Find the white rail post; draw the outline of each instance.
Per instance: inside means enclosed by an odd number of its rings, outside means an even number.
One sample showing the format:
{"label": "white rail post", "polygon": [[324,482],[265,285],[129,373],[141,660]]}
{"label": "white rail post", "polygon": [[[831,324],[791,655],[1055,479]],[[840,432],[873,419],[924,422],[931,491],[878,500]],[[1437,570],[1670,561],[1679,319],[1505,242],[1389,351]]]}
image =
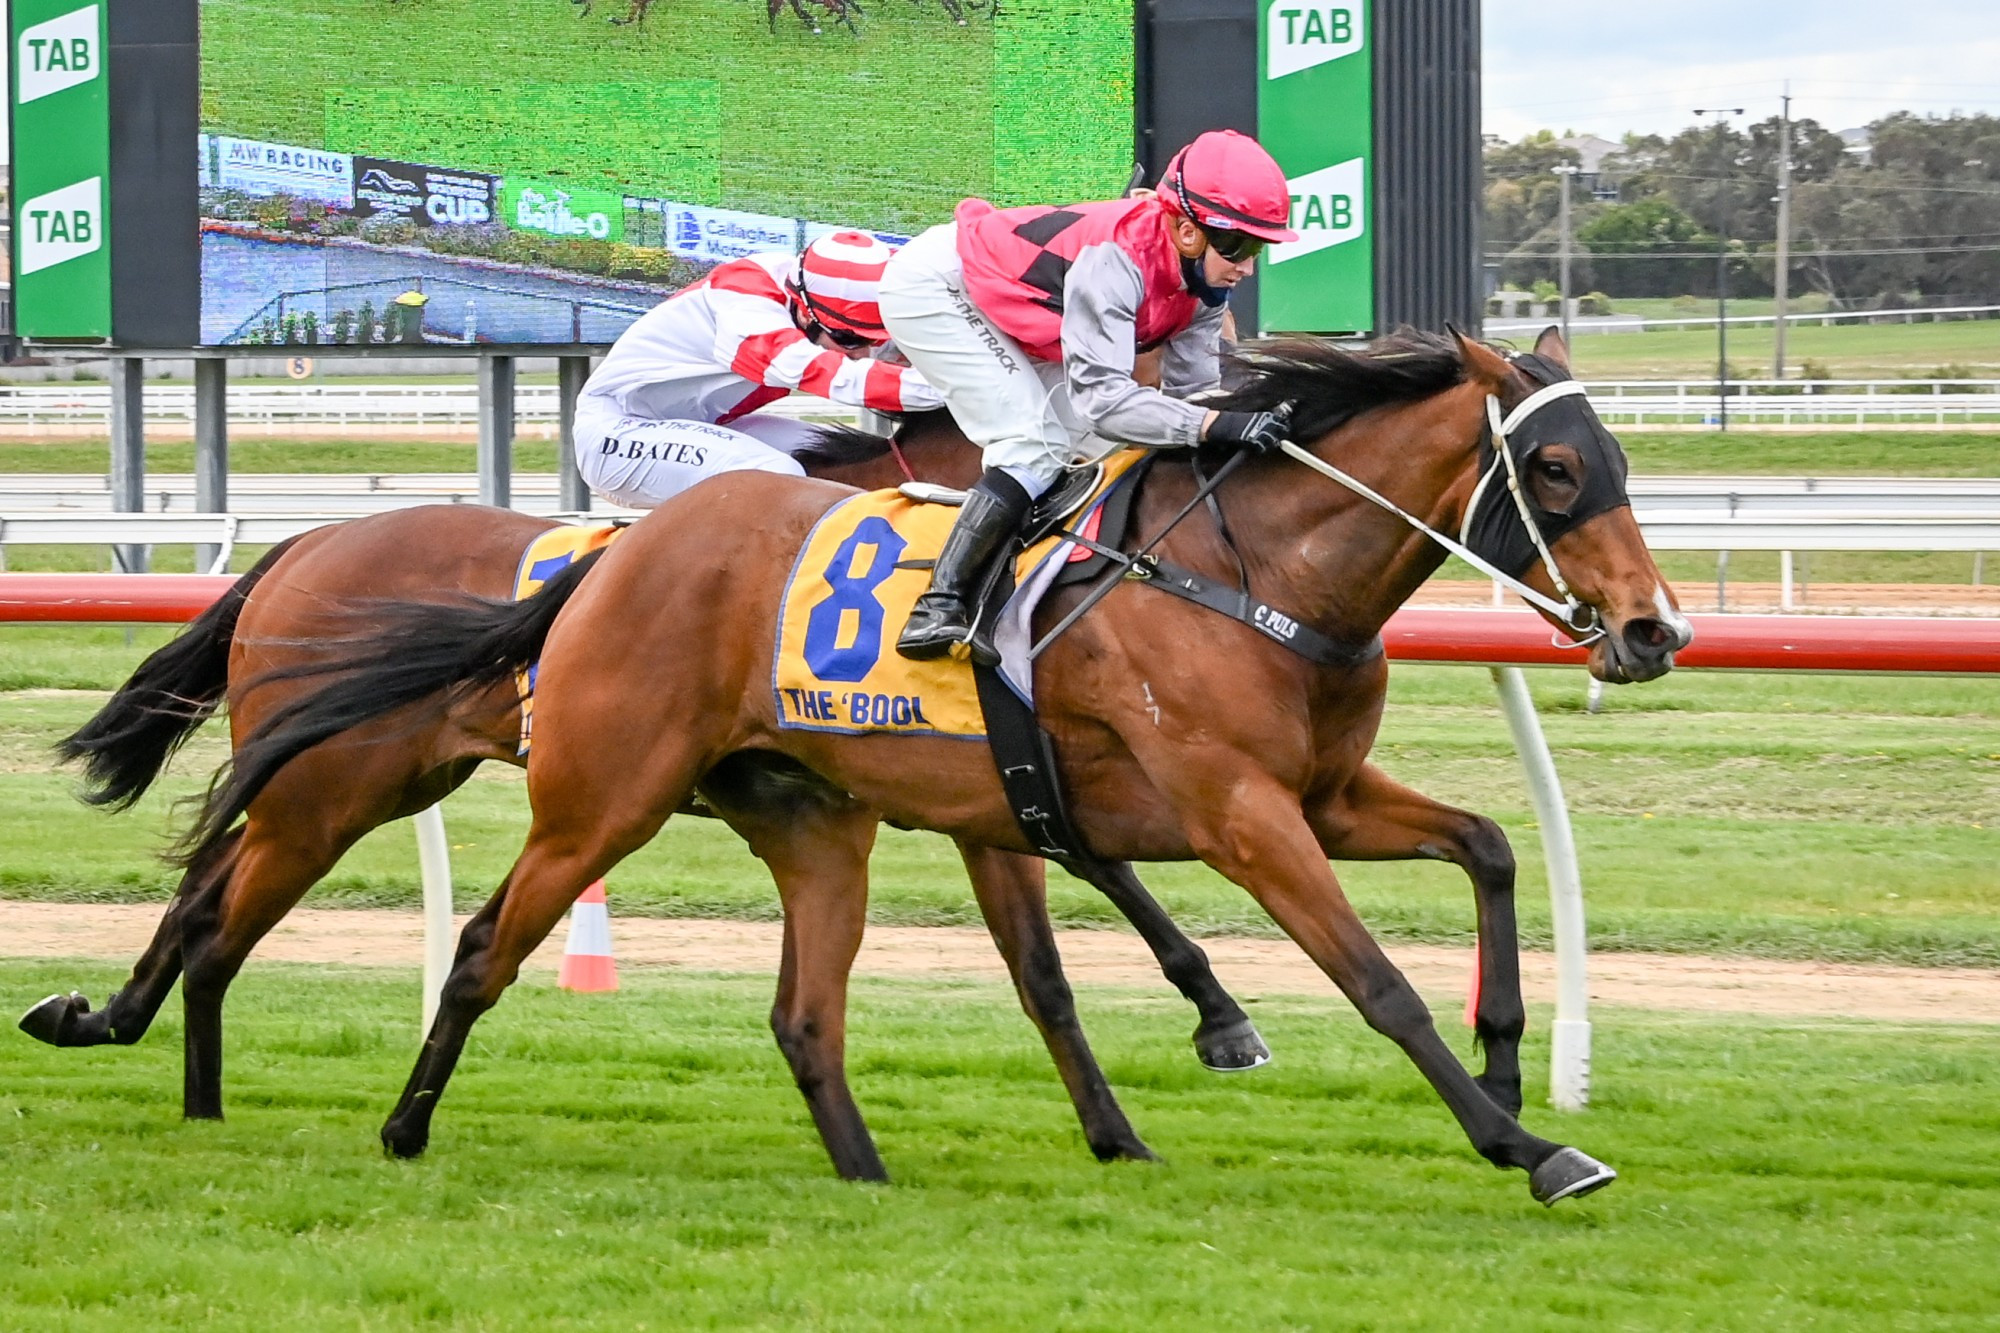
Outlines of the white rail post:
{"label": "white rail post", "polygon": [[420,863],[425,933],[422,1016],[423,1031],[427,1035],[436,1016],[440,994],[452,964],[453,906],[449,847],[440,805],[432,805],[414,816]]}
{"label": "white rail post", "polygon": [[1573,835],[1562,788],[1522,671],[1515,667],[1495,667],[1492,673],[1524,772],[1541,834],[1550,893],[1557,974],[1557,1000],[1552,1032],[1550,1099],[1556,1110],[1581,1111],[1589,1104],[1591,1027],[1588,1016],[1587,941],[1581,883]]}
{"label": "white rail post", "polygon": [[1792,550],[1783,550],[1781,554],[1781,609],[1788,612],[1795,609],[1794,594],[1794,556]]}

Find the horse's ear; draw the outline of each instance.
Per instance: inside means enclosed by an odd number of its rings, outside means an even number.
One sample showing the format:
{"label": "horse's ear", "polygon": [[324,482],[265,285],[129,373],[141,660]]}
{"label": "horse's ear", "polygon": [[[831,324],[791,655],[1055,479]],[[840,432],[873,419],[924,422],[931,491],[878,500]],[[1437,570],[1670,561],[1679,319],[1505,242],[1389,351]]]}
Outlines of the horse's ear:
{"label": "horse's ear", "polygon": [[1497,385],[1509,378],[1512,372],[1506,360],[1485,344],[1471,338],[1454,326],[1448,326],[1450,334],[1458,341],[1463,362],[1470,376]]}
{"label": "horse's ear", "polygon": [[1561,367],[1564,371],[1573,373],[1570,358],[1570,350],[1563,337],[1559,326],[1551,325],[1541,333],[1533,349],[1534,353]]}

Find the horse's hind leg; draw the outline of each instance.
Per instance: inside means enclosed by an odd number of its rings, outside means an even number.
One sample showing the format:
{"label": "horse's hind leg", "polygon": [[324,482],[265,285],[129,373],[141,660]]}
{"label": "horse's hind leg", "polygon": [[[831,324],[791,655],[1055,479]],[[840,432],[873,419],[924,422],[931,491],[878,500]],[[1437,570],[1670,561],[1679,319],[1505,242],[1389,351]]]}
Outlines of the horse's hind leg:
{"label": "horse's hind leg", "polygon": [[228,989],[254,947],[334,865],[347,848],[372,824],[349,830],[330,826],[318,817],[324,806],[290,807],[284,811],[256,809],[238,834],[233,860],[205,891],[190,898],[180,921],[180,953],[184,970],[184,1115],[191,1119],[222,1119],[222,1011]]}
{"label": "horse's hind leg", "polygon": [[[421,1154],[427,1146],[432,1116],[475,1022],[517,977],[521,963],[541,943],[588,884],[604,875],[629,853],[650,840],[688,792],[692,782],[663,779],[658,771],[636,776],[624,761],[619,732],[586,734],[586,728],[556,726],[548,742],[538,740],[529,780],[535,817],[525,847],[498,891],[464,928],[453,967],[443,987],[435,1020],[400,1099],[380,1132],[385,1150],[404,1159]],[[553,755],[564,741],[586,760],[538,783],[537,764],[543,773],[555,766]],[[660,760],[660,768],[675,767],[662,742],[648,758]]]}
{"label": "horse's hind leg", "polygon": [[879,813],[785,762],[740,755],[718,765],[702,783],[703,794],[768,866],[779,889],[784,909],[783,955],[771,1026],[838,1174],[846,1180],[885,1181],[888,1176],[846,1079],[844,1047],[848,978],[865,929],[868,859],[879,825]]}
{"label": "horse's hind leg", "polygon": [[986,923],[1008,966],[1023,1007],[1042,1034],[1080,1118],[1090,1150],[1101,1160],[1133,1159],[1150,1160],[1154,1157],[1127,1120],[1092,1054],[1076,1014],[1073,995],[1065,977],[1046,905],[1045,881],[1040,860],[960,842],[960,848]]}
{"label": "horse's hind leg", "polygon": [[1215,977],[1206,953],[1182,932],[1138,878],[1129,863],[1115,861],[1079,870],[1131,923],[1151,949],[1165,976],[1197,1009],[1201,1019],[1192,1041],[1203,1066],[1222,1073],[1256,1068],[1270,1061],[1271,1053],[1247,1014]]}
{"label": "horse's hind leg", "polygon": [[182,970],[182,922],[189,902],[215,890],[230,872],[242,832],[239,828],[187,869],[151,940],[123,986],[108,999],[103,1009],[94,1011],[80,993],[50,996],[25,1014],[18,1025],[31,1036],[55,1046],[70,1047],[136,1043],[146,1034]]}
{"label": "horse's hind leg", "polygon": [[1339,796],[1307,811],[1325,853],[1336,860],[1438,859],[1459,865],[1471,878],[1476,902],[1479,980],[1474,1011],[1475,1033],[1485,1055],[1485,1069],[1476,1081],[1501,1108],[1518,1115],[1523,1105],[1519,1050],[1525,1023],[1515,906],[1515,858],[1503,832],[1489,819],[1437,802],[1392,780],[1374,765],[1364,765]]}

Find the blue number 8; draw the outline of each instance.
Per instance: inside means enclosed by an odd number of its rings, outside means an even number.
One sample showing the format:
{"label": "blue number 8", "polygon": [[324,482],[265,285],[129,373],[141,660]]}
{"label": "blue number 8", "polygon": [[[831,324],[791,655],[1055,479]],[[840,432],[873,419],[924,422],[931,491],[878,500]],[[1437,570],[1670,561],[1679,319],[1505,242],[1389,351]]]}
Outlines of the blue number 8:
{"label": "blue number 8", "polygon": [[[891,574],[907,543],[881,516],[869,516],[840,545],[822,576],[832,591],[809,612],[803,648],[804,661],[815,676],[825,681],[858,682],[866,677],[880,657],[885,611],[874,592]],[[844,648],[839,645],[844,617],[850,611],[858,617],[853,642]],[[875,548],[867,569],[859,573],[853,572],[857,554],[865,545]]]}

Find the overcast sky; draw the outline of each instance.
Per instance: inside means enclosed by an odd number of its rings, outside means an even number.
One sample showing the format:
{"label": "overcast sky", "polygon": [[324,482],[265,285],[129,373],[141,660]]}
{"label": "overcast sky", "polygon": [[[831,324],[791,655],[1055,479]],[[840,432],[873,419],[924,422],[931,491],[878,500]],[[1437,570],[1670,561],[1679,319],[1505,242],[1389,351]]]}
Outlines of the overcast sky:
{"label": "overcast sky", "polygon": [[2000,0],[1528,0],[1483,0],[1485,130],[1513,139],[1540,128],[1619,137],[1627,131],[1670,132],[1694,122],[1694,107],[1745,107],[1750,121],[1776,114],[1784,80],[1791,79],[1795,112],[1835,130],[1858,126],[1898,108],[1943,114],[1956,109],[2000,114]]}

